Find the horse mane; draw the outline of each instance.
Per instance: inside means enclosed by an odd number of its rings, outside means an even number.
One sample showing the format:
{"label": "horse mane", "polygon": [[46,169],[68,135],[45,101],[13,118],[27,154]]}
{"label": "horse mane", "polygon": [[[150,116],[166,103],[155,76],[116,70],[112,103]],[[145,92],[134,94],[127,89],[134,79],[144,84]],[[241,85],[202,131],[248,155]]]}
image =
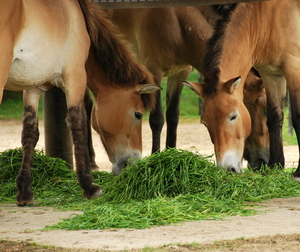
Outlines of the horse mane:
{"label": "horse mane", "polygon": [[237,4],[223,4],[219,5],[212,5],[213,10],[218,14],[222,16],[224,18],[228,18],[228,15],[230,15],[231,11],[235,9]]}
{"label": "horse mane", "polygon": [[211,38],[207,41],[206,46],[206,52],[204,55],[202,69],[202,73],[204,76],[204,80],[205,84],[204,87],[204,91],[208,96],[214,93],[219,80],[219,75],[220,71],[219,66],[221,56],[223,51],[222,47],[224,39],[225,30],[231,18],[232,14],[238,5],[239,4],[235,4],[229,7],[231,8],[227,10],[220,13],[219,5],[214,7],[216,12],[222,15],[222,18],[217,21],[214,27],[214,32]]}
{"label": "horse mane", "polygon": [[[136,57],[130,49],[129,44],[123,38],[121,34],[113,23],[107,19],[104,12],[94,3],[87,0],[78,0],[84,16],[87,28],[91,41],[91,49],[95,52],[96,58],[102,69],[107,76],[114,85],[124,86],[133,86],[137,84],[151,84],[155,83],[152,74],[143,66],[137,63]],[[155,99],[155,93],[149,94],[142,94],[142,98],[145,108],[150,110],[154,109]]]}

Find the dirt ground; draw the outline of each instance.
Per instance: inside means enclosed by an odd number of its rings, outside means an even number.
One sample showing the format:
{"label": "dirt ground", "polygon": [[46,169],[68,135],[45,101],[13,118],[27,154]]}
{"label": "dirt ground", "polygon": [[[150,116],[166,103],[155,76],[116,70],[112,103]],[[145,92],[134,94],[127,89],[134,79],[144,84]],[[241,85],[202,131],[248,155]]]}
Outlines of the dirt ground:
{"label": "dirt ground", "polygon": [[[0,204],[0,240],[17,241],[17,244],[0,243],[0,251],[54,251],[53,247],[42,250],[33,250],[32,246],[27,250],[26,242],[32,242],[42,245],[49,245],[59,247],[68,248],[72,250],[79,249],[83,252],[87,249],[109,251],[120,251],[141,249],[147,247],[155,247],[154,251],[300,251],[300,197],[294,198],[278,199],[262,203],[260,207],[261,211],[258,215],[245,217],[234,216],[221,221],[207,221],[189,222],[141,230],[128,229],[112,230],[92,230],[66,231],[62,230],[48,231],[41,230],[47,225],[52,225],[69,216],[75,212],[57,212],[54,208],[42,207],[29,207],[21,208],[14,205]],[[213,148],[206,130],[198,121],[181,121],[178,130],[178,147],[184,149],[197,150],[201,153],[209,155],[213,153]],[[12,148],[20,147],[21,121],[11,120],[13,121],[0,121],[0,152]],[[94,133],[94,146],[97,154],[96,161],[102,170],[110,170],[110,164],[98,136]],[[298,163],[298,150],[296,146],[285,146],[285,154],[287,167],[296,167]],[[143,126],[143,156],[150,155],[151,133],[147,122]],[[43,121],[40,121],[40,140],[37,147],[44,148],[44,134]],[[177,244],[192,244],[197,242],[202,246],[186,245]],[[166,139],[164,133],[161,139]]]}

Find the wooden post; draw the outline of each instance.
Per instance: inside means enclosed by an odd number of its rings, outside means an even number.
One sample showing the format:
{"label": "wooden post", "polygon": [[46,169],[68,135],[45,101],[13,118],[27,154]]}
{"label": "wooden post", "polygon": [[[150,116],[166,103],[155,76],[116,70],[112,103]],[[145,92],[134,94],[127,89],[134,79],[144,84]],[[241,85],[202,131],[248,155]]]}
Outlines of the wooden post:
{"label": "wooden post", "polygon": [[45,143],[45,147],[46,153],[53,157],[61,158],[69,164],[69,168],[73,168],[73,155],[72,142],[69,128],[66,122],[67,111],[66,101],[64,92],[60,88],[54,87],[47,91],[44,95],[44,113]]}

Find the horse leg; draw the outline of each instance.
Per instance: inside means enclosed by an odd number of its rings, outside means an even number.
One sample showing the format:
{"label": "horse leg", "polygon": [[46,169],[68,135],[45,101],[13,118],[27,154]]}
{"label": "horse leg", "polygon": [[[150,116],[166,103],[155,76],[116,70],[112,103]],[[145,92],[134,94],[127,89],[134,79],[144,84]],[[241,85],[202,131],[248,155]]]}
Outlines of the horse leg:
{"label": "horse leg", "polygon": [[13,40],[17,37],[21,21],[23,17],[22,13],[23,9],[23,4],[20,4],[19,1],[12,1],[7,4],[3,1],[1,1],[2,6],[6,6],[1,10],[0,19],[0,50],[1,54],[0,61],[0,104],[1,104],[3,97],[4,87],[6,84],[8,76],[9,75],[13,58],[15,41]]}
{"label": "horse leg", "polygon": [[[297,96],[297,91],[292,88],[290,89],[289,87],[290,98],[292,117],[292,122],[297,138],[299,149],[300,149],[300,107],[300,100],[298,96],[300,95],[298,94]],[[298,166],[296,170],[293,174],[294,177],[296,178],[300,178],[300,160],[299,158],[298,165]]]}
{"label": "horse leg", "polygon": [[[164,116],[162,107],[161,96],[161,92],[159,89],[157,92],[156,102],[155,107],[153,111],[151,111],[149,118],[149,122],[152,133],[152,151],[150,152],[154,153],[158,151],[160,151],[161,133],[163,127],[164,121]],[[155,84],[159,86],[161,85],[162,75],[162,73],[158,73],[154,74],[155,78]],[[152,70],[148,68],[152,73],[156,72],[155,71],[151,71]]]}
{"label": "horse leg", "polygon": [[[68,112],[67,121],[70,128],[71,133],[73,141],[75,158],[76,167],[76,171],[78,178],[79,183],[81,187],[84,191],[84,196],[87,198],[91,198],[99,196],[102,192],[99,186],[93,184],[93,181],[91,171],[91,166],[88,145],[88,140],[87,119],[86,110],[84,104],[84,96],[85,88],[75,85],[76,82],[74,80],[74,87],[66,89],[66,96],[68,107]],[[80,85],[80,81],[76,83]]]}
{"label": "horse leg", "polygon": [[[290,99],[291,112],[292,122],[293,127],[295,131],[298,143],[298,147],[300,151],[300,101],[299,96],[300,98],[299,83],[299,78],[297,78],[299,74],[298,70],[295,66],[299,66],[299,61],[297,60],[297,61],[292,63],[290,67],[285,67],[286,73],[285,71],[285,75],[287,80]],[[293,175],[296,178],[300,178],[300,159],[299,159],[297,168]]]}
{"label": "horse leg", "polygon": [[23,91],[24,108],[23,123],[22,139],[21,139],[23,150],[23,158],[21,168],[18,175],[16,179],[17,189],[17,205],[22,206],[30,204],[34,204],[34,196],[30,186],[31,180],[32,182],[31,170],[34,154],[34,149],[39,138],[38,122],[37,115],[39,99],[41,92],[34,90]]}
{"label": "horse leg", "polygon": [[166,144],[166,148],[171,148],[176,147],[177,133],[177,129],[179,120],[180,104],[180,98],[182,91],[183,87],[182,80],[186,80],[190,73],[192,69],[193,68],[189,67],[184,70],[174,75],[168,77],[167,85],[166,104],[166,113],[167,131]]}
{"label": "horse leg", "polygon": [[273,166],[278,163],[283,169],[285,162],[283,148],[282,134],[283,116],[284,102],[286,90],[286,83],[285,78],[281,75],[274,75],[276,76],[262,74],[261,76],[266,89],[267,99],[267,124],[269,132],[270,142],[270,153],[269,166]]}
{"label": "horse leg", "polygon": [[89,93],[89,89],[87,88],[85,93],[84,100],[85,107],[87,116],[87,124],[88,142],[88,146],[90,159],[91,169],[94,170],[100,169],[99,168],[95,161],[95,152],[93,146],[92,138],[91,119],[91,115],[93,106],[93,102],[91,98]]}

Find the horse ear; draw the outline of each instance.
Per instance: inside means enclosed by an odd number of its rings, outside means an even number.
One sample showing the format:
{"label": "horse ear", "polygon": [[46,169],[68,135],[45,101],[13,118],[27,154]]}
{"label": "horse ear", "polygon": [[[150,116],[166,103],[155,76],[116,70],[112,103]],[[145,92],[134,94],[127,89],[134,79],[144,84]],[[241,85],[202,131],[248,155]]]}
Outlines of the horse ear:
{"label": "horse ear", "polygon": [[181,81],[183,85],[187,87],[191,90],[195,92],[199,97],[203,97],[204,92],[203,91],[203,84],[195,82],[183,81]]}
{"label": "horse ear", "polygon": [[236,77],[238,78],[234,78],[228,81],[224,84],[224,89],[228,92],[232,94],[238,87],[241,81],[241,77]]}
{"label": "horse ear", "polygon": [[252,82],[251,84],[254,88],[255,87],[256,90],[261,91],[264,87],[263,83],[261,78],[260,78],[257,80]]}
{"label": "horse ear", "polygon": [[262,91],[264,88],[264,86],[261,78],[259,78],[257,79],[250,82],[252,83],[245,82],[244,89],[244,90],[248,90],[246,91],[253,93],[257,93],[262,92]]}
{"label": "horse ear", "polygon": [[136,91],[140,94],[152,93],[162,89],[162,88],[156,85],[152,84],[140,84],[136,86]]}

